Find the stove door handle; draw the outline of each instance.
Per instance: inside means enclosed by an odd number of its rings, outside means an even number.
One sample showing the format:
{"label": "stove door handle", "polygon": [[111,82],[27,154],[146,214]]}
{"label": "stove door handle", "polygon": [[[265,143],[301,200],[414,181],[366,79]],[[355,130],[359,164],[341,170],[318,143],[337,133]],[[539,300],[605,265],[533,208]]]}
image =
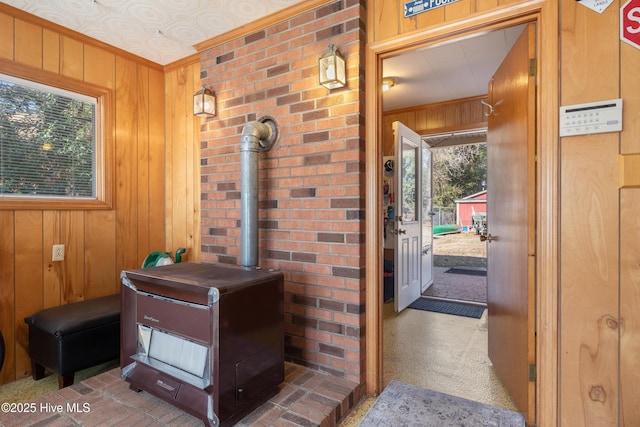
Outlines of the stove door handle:
{"label": "stove door handle", "polygon": [[175,389],[176,388],[166,383],[159,379],[158,379],[156,383],[158,386],[164,389],[169,392],[173,392]]}

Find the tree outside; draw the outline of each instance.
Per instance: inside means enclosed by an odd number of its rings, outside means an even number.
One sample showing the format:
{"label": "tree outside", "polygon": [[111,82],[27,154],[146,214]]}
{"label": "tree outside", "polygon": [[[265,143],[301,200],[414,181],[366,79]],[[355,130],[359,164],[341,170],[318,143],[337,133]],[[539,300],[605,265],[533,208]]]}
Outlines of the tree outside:
{"label": "tree outside", "polygon": [[433,149],[433,205],[441,207],[455,207],[455,200],[480,192],[486,188],[487,166],[487,144],[473,144],[471,145],[460,145]]}
{"label": "tree outside", "polygon": [[0,80],[0,194],[43,196],[94,197],[95,187],[93,176],[95,169],[95,105],[38,89],[23,86]]}

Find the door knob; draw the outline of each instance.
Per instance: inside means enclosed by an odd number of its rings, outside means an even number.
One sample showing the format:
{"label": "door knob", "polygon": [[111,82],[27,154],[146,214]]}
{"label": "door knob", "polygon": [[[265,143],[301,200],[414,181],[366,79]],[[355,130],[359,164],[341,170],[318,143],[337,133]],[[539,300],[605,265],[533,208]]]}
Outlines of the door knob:
{"label": "door knob", "polygon": [[397,235],[406,234],[406,230],[402,229],[397,229],[396,231],[395,229],[395,234]]}
{"label": "door knob", "polygon": [[488,241],[489,243],[492,241],[498,240],[497,236],[493,236],[490,234],[481,234],[480,237],[481,242]]}

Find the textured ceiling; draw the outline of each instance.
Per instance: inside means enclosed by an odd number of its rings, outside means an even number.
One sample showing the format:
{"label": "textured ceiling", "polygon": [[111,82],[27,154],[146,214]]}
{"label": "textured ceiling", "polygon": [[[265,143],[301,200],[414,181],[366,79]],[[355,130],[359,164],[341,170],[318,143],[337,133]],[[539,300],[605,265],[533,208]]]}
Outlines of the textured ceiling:
{"label": "textured ceiling", "polygon": [[196,53],[194,45],[288,7],[301,2],[301,0],[89,0],[3,0],[2,2],[42,18],[155,62],[164,65]]}
{"label": "textured ceiling", "polygon": [[[162,65],[182,59],[195,53],[194,45],[304,1],[298,0],[2,0],[2,2]],[[489,32],[388,58],[383,61],[383,75],[396,77],[397,85],[383,95],[383,109],[387,111],[486,94],[489,80],[522,30],[523,26]]]}
{"label": "textured ceiling", "polygon": [[480,34],[448,42],[427,48],[405,53],[399,56],[385,59],[383,63],[383,77],[395,77],[396,85],[383,95],[383,107],[385,111],[487,94],[488,83],[506,55],[522,32],[524,25],[504,29]]}

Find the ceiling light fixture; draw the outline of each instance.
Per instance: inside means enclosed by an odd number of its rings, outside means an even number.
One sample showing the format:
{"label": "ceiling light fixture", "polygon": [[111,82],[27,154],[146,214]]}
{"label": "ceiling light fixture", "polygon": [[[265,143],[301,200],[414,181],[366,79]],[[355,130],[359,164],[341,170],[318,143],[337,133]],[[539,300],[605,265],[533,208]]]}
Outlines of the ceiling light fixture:
{"label": "ceiling light fixture", "polygon": [[329,89],[343,88],[346,84],[346,75],[345,60],[337,49],[335,45],[331,44],[329,46],[329,50],[322,55],[319,60],[319,84]]}
{"label": "ceiling light fixture", "polygon": [[387,91],[391,88],[395,86],[396,82],[395,78],[391,77],[387,77],[382,79],[382,92]]}

